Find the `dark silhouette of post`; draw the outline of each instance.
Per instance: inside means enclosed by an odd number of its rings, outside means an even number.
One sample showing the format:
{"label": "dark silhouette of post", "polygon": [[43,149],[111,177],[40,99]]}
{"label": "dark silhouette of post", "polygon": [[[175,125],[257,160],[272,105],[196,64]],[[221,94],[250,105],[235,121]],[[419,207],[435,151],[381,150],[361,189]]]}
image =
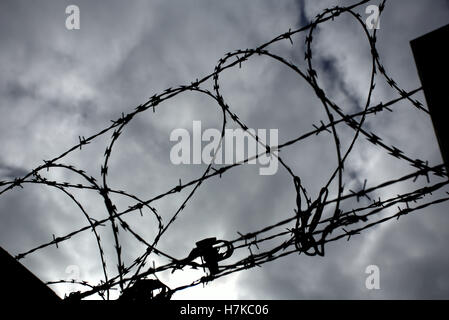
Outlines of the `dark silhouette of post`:
{"label": "dark silhouette of post", "polygon": [[25,301],[34,302],[47,302],[51,303],[53,302],[62,301],[51,289],[20,263],[13,258],[10,254],[0,247],[0,269],[3,275],[2,284],[3,302],[7,301],[16,302],[20,301],[27,302]]}
{"label": "dark silhouette of post", "polygon": [[449,48],[448,44],[449,40],[449,25],[447,25],[420,37],[410,42],[418,72],[422,85],[435,131],[447,172],[449,172],[449,126],[447,116],[449,109]]}

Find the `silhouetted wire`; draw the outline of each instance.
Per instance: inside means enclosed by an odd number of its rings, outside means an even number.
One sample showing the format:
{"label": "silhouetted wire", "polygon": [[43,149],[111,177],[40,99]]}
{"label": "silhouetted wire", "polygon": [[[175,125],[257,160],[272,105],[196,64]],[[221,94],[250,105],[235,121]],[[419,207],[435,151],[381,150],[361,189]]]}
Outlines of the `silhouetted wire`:
{"label": "silhouetted wire", "polygon": [[[327,8],[307,25],[299,29],[288,31],[254,49],[247,49],[230,52],[220,59],[213,72],[202,79],[156,94],[129,113],[112,122],[109,126],[88,138],[79,137],[79,143],[54,159],[48,160],[21,178],[0,182],[0,186],[5,186],[0,195],[14,188],[29,184],[41,184],[58,189],[74,202],[87,220],[88,224],[63,236],[53,236],[52,240],[16,255],[17,261],[48,246],[56,245],[88,230],[93,231],[97,245],[104,278],[99,284],[91,284],[86,281],[70,280],[61,280],[46,282],[50,284],[76,284],[86,287],[86,291],[71,293],[66,299],[79,300],[97,293],[104,299],[110,299],[110,290],[119,287],[121,299],[135,300],[144,299],[169,299],[175,292],[210,282],[218,278],[267,263],[294,253],[300,253],[312,256],[325,254],[325,244],[345,238],[349,239],[367,229],[393,219],[449,200],[445,197],[411,206],[449,184],[443,164],[429,167],[427,160],[413,159],[397,147],[386,144],[381,137],[366,129],[363,125],[368,116],[372,117],[385,111],[393,112],[393,107],[399,102],[406,100],[418,110],[428,114],[422,103],[412,98],[421,88],[409,91],[402,90],[387,72],[381,62],[376,46],[376,29],[371,33],[358,13],[353,10],[370,0],[364,0],[350,6]],[[150,109],[154,111],[164,102],[186,91],[204,94],[215,100],[222,112],[221,138],[212,160],[200,177],[178,185],[150,199],[144,200],[123,190],[114,190],[108,186],[108,164],[116,143],[125,129],[137,115]],[[282,166],[291,177],[296,194],[296,208],[293,216],[244,235],[238,231],[238,237],[228,241],[210,238],[199,241],[187,258],[176,258],[158,249],[157,245],[163,236],[185,208],[203,182],[221,176],[231,170],[263,155],[277,158]],[[223,71],[239,66],[253,56],[266,56],[286,66],[298,74],[314,91],[326,112],[327,120],[313,125],[314,129],[291,140],[275,146],[266,145],[254,132],[249,131],[247,126],[231,108],[220,90],[219,76]],[[349,14],[360,24],[368,40],[372,57],[370,83],[363,111],[347,114],[328,97],[317,81],[318,74],[313,66],[312,35],[319,25],[332,20],[342,14]],[[361,190],[344,193],[343,174],[345,161],[361,135],[372,144],[416,169],[410,174],[367,188],[365,182]],[[309,138],[326,132],[332,135],[336,150],[337,161],[335,169],[316,197],[312,198],[288,162],[294,160],[281,158],[279,151]],[[260,144],[265,151],[235,163],[215,168],[213,163],[222,145],[226,126],[231,120]],[[104,153],[105,158],[100,171],[102,181],[98,182],[84,171],[60,162],[66,156],[112,130],[111,140]],[[304,71],[294,63],[267,50],[271,44],[282,41],[293,42],[293,36],[307,31],[305,42],[305,60],[308,68]],[[152,241],[147,241],[123,220],[123,216],[147,208],[157,219],[158,232]],[[91,217],[70,189],[97,191],[103,199],[109,216],[98,220]],[[205,275],[190,283],[171,289],[157,278],[157,274],[164,271],[181,272],[185,266],[204,269]],[[190,186],[191,190],[165,226],[161,216],[151,204],[171,194],[179,193]],[[119,227],[129,233],[139,242],[147,249],[127,267],[123,262]],[[426,177],[427,186],[386,199],[375,199],[374,193],[380,189],[410,180],[415,183],[419,177]],[[108,271],[104,249],[97,228],[105,226],[109,223],[112,230],[117,263],[115,275]],[[390,86],[398,93],[400,97],[371,106],[377,73],[381,75]],[[67,170],[84,179],[84,183],[57,182],[43,177],[39,172],[56,168]],[[336,127],[344,123],[355,132],[346,150],[342,147]],[[111,194],[123,196],[136,202],[120,213],[111,198]],[[152,253],[170,260],[166,264],[143,269]],[[369,204],[345,210],[341,209],[343,201],[355,198],[358,204],[362,197]],[[234,252],[241,249],[248,250],[249,254],[244,258],[225,265],[222,261],[232,257]],[[337,196],[331,197],[328,187],[337,179]],[[280,242],[265,251],[258,246],[275,240]],[[209,80],[213,82],[213,92],[200,86]],[[430,175],[442,178],[442,182],[430,184]],[[384,11],[386,0],[379,4],[380,13]],[[394,213],[384,216],[380,214],[394,209]]]}

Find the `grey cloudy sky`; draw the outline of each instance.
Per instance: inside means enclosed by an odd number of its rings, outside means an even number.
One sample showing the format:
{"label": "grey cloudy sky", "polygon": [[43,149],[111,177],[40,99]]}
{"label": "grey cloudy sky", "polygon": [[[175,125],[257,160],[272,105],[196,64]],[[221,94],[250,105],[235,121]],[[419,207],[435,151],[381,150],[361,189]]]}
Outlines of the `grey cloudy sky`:
{"label": "grey cloudy sky", "polygon": [[[0,1],[0,181],[21,176],[47,159],[53,158],[78,142],[78,136],[88,137],[108,125],[114,119],[167,88],[188,83],[212,72],[217,61],[227,52],[237,49],[253,48],[287,31],[304,25],[326,7],[351,4],[355,1],[236,1],[177,0],[131,1],[15,1]],[[449,298],[449,257],[446,246],[449,241],[447,202],[367,231],[349,241],[343,240],[328,245],[325,257],[289,256],[264,265],[219,279],[208,285],[178,292],[173,298],[222,299]],[[160,248],[177,257],[185,257],[199,239],[214,236],[221,239],[234,239],[238,232],[250,232],[292,215],[296,196],[290,176],[281,167],[275,176],[259,176],[257,165],[246,165],[204,183],[176,222],[160,242]],[[180,177],[183,182],[199,176],[207,166],[174,165],[170,163],[170,132],[177,127],[191,130],[192,120],[201,120],[204,128],[221,128],[221,111],[210,98],[187,92],[165,102],[154,113],[150,110],[137,116],[118,141],[111,159],[109,185],[147,199],[177,186]],[[294,73],[265,57],[253,57],[241,67],[222,73],[220,86],[229,105],[250,128],[278,128],[280,144],[307,132],[327,116],[311,88]],[[4,193],[0,198],[0,244],[14,255],[51,240],[52,234],[62,235],[87,224],[76,206],[59,191],[34,184]],[[369,86],[371,56],[363,29],[348,16],[344,15],[319,27],[313,47],[319,78],[328,95],[348,112],[360,111]],[[402,89],[411,90],[420,87],[409,41],[449,22],[449,1],[394,0],[389,1],[381,18],[377,46],[384,66]],[[368,119],[366,125],[392,145],[398,146],[413,158],[426,159],[432,165],[442,163],[430,118],[403,101],[390,112]],[[44,281],[68,278],[67,266],[78,265],[81,278],[96,283],[103,278],[94,237],[88,231],[56,247],[50,247],[29,256],[21,261]],[[335,149],[329,136],[320,134],[282,151],[282,155],[312,195],[316,195],[335,167]],[[360,139],[346,164],[345,181],[347,188],[358,188],[366,178],[369,186],[410,173],[411,167]],[[100,177],[100,166],[110,133],[64,159],[66,163],[76,165],[95,177]],[[288,40],[273,46],[275,52],[304,67],[304,34],[294,37],[292,46]],[[94,194],[74,191],[77,197],[94,218],[105,218],[107,214],[101,199]],[[155,218],[132,213],[126,220],[137,231],[150,238],[155,235]],[[188,193],[184,192],[158,200],[154,205],[167,221]],[[178,272],[161,275],[161,279],[172,288],[202,276],[201,272]],[[65,28],[65,7],[70,4],[78,4],[81,14],[81,29],[70,31]],[[122,231],[123,256],[128,263],[145,249]],[[367,290],[365,268],[372,263],[380,267],[381,290]],[[387,101],[399,96],[379,77],[373,98],[374,102]],[[115,255],[112,238],[108,228],[101,232],[110,272],[114,272]],[[376,193],[374,197],[386,197],[415,189],[416,185],[402,184]],[[78,182],[77,178],[62,170],[53,170],[46,175],[53,180]],[[345,147],[353,133],[342,127],[340,135]],[[62,297],[67,290],[80,289],[71,286],[53,286]],[[119,208],[127,208],[130,202],[115,197]],[[168,261],[154,256],[157,265]],[[357,10],[365,18],[364,5]],[[424,103],[423,94],[416,95]]]}

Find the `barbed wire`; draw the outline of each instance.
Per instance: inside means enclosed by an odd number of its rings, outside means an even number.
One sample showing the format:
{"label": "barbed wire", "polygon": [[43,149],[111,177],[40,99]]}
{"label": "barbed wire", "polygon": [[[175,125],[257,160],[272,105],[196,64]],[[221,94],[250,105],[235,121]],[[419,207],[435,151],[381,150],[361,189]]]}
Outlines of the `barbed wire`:
{"label": "barbed wire", "polygon": [[[110,299],[110,290],[120,289],[120,300],[169,299],[175,293],[201,284],[205,284],[230,274],[265,264],[294,253],[316,256],[325,256],[325,244],[345,238],[349,239],[367,229],[388,221],[448,200],[447,196],[423,201],[449,183],[444,165],[430,166],[426,159],[413,159],[396,146],[389,145],[378,135],[364,127],[365,120],[387,111],[392,112],[397,103],[405,101],[418,110],[427,114],[427,110],[420,101],[412,97],[423,88],[407,91],[401,89],[382,64],[376,45],[376,29],[370,32],[359,14],[353,11],[370,0],[364,0],[350,6],[327,8],[305,26],[295,30],[291,29],[254,49],[242,49],[227,53],[219,61],[212,73],[189,84],[167,89],[161,93],[155,95],[129,113],[125,114],[97,133],[87,138],[80,136],[78,143],[60,155],[37,167],[24,176],[10,181],[0,181],[1,195],[15,188],[28,184],[44,185],[59,190],[75,203],[87,221],[86,225],[62,236],[53,235],[53,239],[16,255],[15,259],[20,260],[49,246],[55,246],[89,230],[93,232],[98,249],[104,279],[97,284],[74,280],[59,280],[46,282],[50,285],[68,283],[82,285],[87,290],[71,293],[66,300],[78,300],[97,294],[104,299]],[[109,162],[113,151],[124,130],[138,114],[161,107],[164,102],[186,91],[191,91],[206,95],[213,99],[222,111],[221,138],[212,160],[200,177],[177,185],[150,199],[142,199],[123,190],[112,189],[108,184]],[[296,208],[293,215],[283,220],[246,234],[238,232],[238,237],[231,240],[209,238],[199,241],[186,258],[176,258],[158,248],[158,244],[187,205],[203,182],[215,178],[264,155],[276,158],[289,175],[296,194]],[[264,56],[278,62],[292,70],[312,88],[325,111],[328,120],[312,125],[314,129],[293,139],[276,146],[269,145],[252,132],[226,100],[221,91],[219,77],[223,71],[238,67],[254,56]],[[371,57],[371,72],[369,89],[363,110],[352,114],[345,113],[342,108],[332,101],[317,81],[318,75],[313,63],[312,38],[319,25],[332,21],[343,14],[347,14],[360,24],[370,47]],[[343,177],[345,162],[360,136],[380,150],[410,165],[414,171],[402,177],[391,179],[368,189],[366,180],[360,190],[345,192]],[[336,149],[337,163],[336,168],[314,199],[307,190],[286,159],[279,154],[281,150],[312,137],[327,133],[331,135]],[[236,124],[263,147],[264,152],[232,164],[215,167],[213,163],[222,145],[228,123]],[[63,158],[98,138],[112,132],[111,139],[104,152],[104,161],[100,168],[101,182],[75,166],[62,163]],[[305,32],[305,70],[269,50],[271,45],[278,42],[287,41],[293,45],[296,36]],[[153,240],[148,241],[125,222],[124,216],[136,212],[141,212],[146,208],[157,220],[157,232]],[[171,289],[160,281],[157,275],[163,271],[180,272],[187,266],[196,269],[204,269],[204,275],[193,282]],[[75,196],[73,190],[97,191],[103,200],[108,216],[98,220],[93,218]],[[179,193],[191,187],[187,196],[165,225],[161,216],[151,204],[171,194]],[[387,187],[410,180],[415,183],[419,177],[425,177],[426,186],[386,199],[377,198],[375,192]],[[126,266],[122,256],[120,230],[128,233],[147,249]],[[109,226],[112,231],[117,264],[114,273],[107,267],[104,246],[97,229]],[[372,105],[371,101],[378,74],[399,94],[397,98]],[[43,177],[40,172],[58,168],[66,170],[84,179],[82,183],[60,182]],[[354,134],[346,150],[342,146],[336,128],[344,124],[353,130]],[[135,204],[119,212],[110,195],[118,195],[133,200]],[[161,256],[168,260],[166,264],[144,268],[152,255]],[[239,249],[250,252],[244,257],[226,265],[222,261],[231,259]],[[354,199],[358,205],[363,198],[366,204],[343,210],[343,204],[350,199]],[[329,189],[334,180],[337,184],[336,196],[332,196]],[[213,91],[203,88],[206,82],[213,82]],[[386,0],[379,3],[379,13],[384,12]],[[271,244],[270,248],[264,251],[259,248],[263,244]],[[431,184],[430,176],[442,181]],[[385,216],[380,214],[389,210],[395,212]]]}

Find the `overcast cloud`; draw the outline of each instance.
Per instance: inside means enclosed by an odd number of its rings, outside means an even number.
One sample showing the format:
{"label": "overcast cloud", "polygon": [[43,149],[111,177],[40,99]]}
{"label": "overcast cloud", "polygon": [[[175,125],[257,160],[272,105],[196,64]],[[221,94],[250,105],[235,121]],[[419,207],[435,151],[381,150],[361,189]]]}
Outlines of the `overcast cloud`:
{"label": "overcast cloud", "polygon": [[[326,7],[350,4],[354,1],[217,1],[196,0],[110,1],[8,1],[0,1],[0,180],[13,180],[78,143],[78,136],[88,137],[108,125],[115,119],[167,88],[187,84],[212,72],[217,61],[229,51],[256,47],[280,34],[303,26]],[[343,240],[327,245],[325,257],[291,256],[219,279],[208,285],[178,292],[173,298],[200,299],[362,299],[449,298],[449,257],[446,246],[449,241],[447,202],[369,230],[347,241]],[[291,177],[281,168],[274,176],[260,176],[257,165],[245,165],[204,183],[160,243],[160,248],[179,258],[185,257],[199,240],[208,237],[230,239],[292,216],[296,197]],[[149,110],[135,118],[118,141],[111,159],[109,186],[149,199],[176,186],[180,178],[184,183],[201,175],[207,166],[174,165],[170,163],[170,132],[177,127],[192,130],[192,120],[201,120],[204,128],[221,128],[221,111],[212,99],[187,91],[162,104],[154,113]],[[254,57],[242,66],[222,73],[220,86],[227,102],[250,128],[279,128],[279,144],[314,129],[312,125],[328,118],[311,88],[284,66],[265,57]],[[369,86],[371,56],[363,30],[350,16],[344,15],[320,27],[314,38],[314,60],[320,81],[329,96],[348,112],[361,111]],[[0,245],[14,255],[85,225],[86,221],[75,205],[60,191],[43,186],[27,185],[0,196]],[[449,1],[394,0],[388,2],[377,34],[379,54],[388,72],[405,91],[420,87],[409,41],[449,22]],[[430,118],[403,101],[395,106],[395,111],[367,119],[367,125],[391,145],[399,146],[412,158],[427,159],[432,166],[442,162]],[[103,278],[98,250],[91,232],[86,232],[68,241],[30,255],[21,262],[45,281],[69,278],[66,267],[79,265],[81,278],[96,283]],[[329,135],[320,134],[282,151],[282,156],[315,198],[336,165],[334,144]],[[412,172],[411,167],[360,139],[348,160],[345,172],[346,189],[358,189],[366,178],[369,186]],[[65,162],[79,167],[98,178],[105,148],[111,135],[107,135],[67,157]],[[273,46],[275,52],[304,67],[304,34]],[[107,214],[101,199],[95,193],[74,192],[93,218],[105,218]],[[155,235],[155,218],[134,213],[125,219],[138,232],[150,238]],[[188,193],[182,192],[162,199],[153,204],[167,222]],[[124,257],[128,264],[146,249],[121,230]],[[81,29],[70,31],[65,28],[65,7],[70,4],[78,5],[81,12]],[[167,285],[174,287],[200,277],[202,272],[177,272],[160,276]],[[110,228],[103,228],[102,235],[110,272],[115,272],[116,258]],[[372,263],[380,267],[381,290],[367,290],[365,268]],[[397,98],[398,94],[378,77],[373,103]],[[418,185],[403,184],[374,194],[382,198],[413,190]],[[77,178],[60,169],[46,175],[54,180],[78,182]],[[354,132],[341,128],[340,137],[345,149]],[[59,296],[77,287],[52,286]],[[120,211],[133,203],[115,197]],[[364,19],[366,5],[357,9]],[[156,265],[168,262],[155,256]],[[415,96],[425,103],[423,94]]]}

